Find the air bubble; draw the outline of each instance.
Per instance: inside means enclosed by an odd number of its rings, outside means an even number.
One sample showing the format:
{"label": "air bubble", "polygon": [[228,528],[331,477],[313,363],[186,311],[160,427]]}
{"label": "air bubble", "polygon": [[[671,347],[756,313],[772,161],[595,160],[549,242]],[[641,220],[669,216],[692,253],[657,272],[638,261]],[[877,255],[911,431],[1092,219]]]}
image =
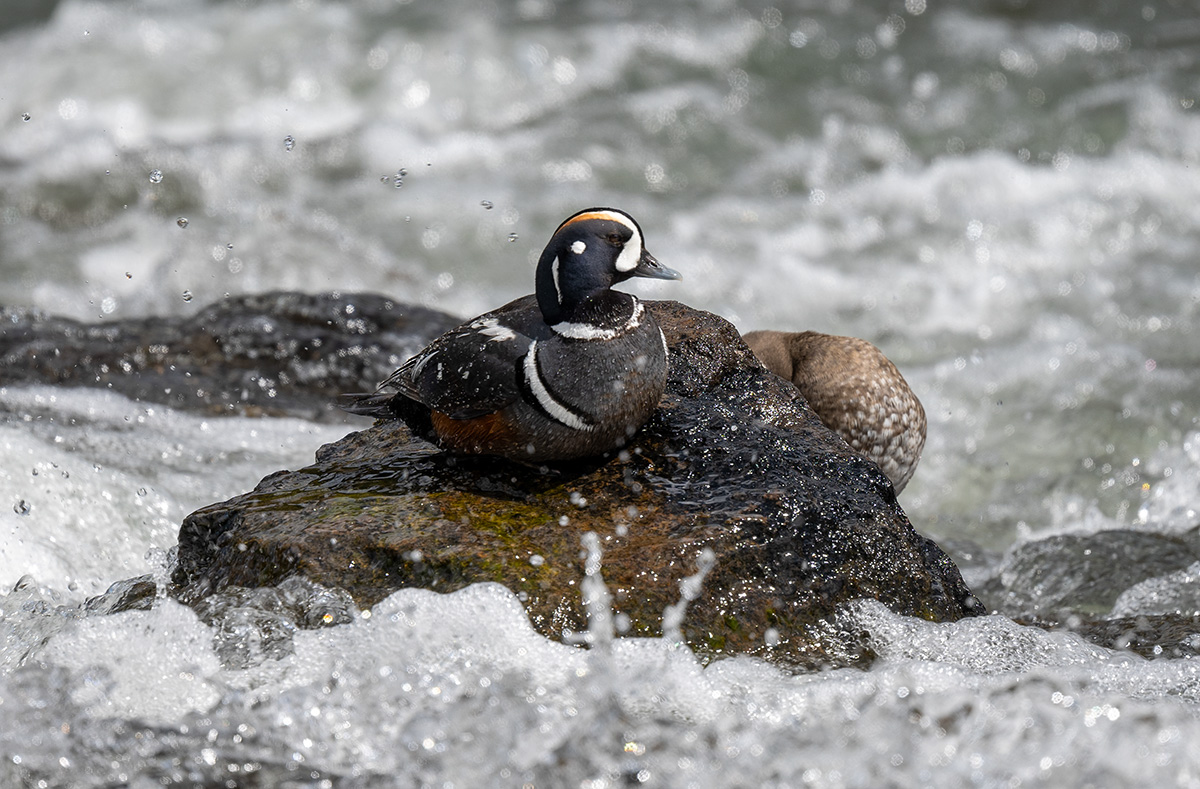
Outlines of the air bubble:
{"label": "air bubble", "polygon": [[519,237],[517,233],[513,232],[508,234],[508,242],[512,243],[517,241]]}
{"label": "air bubble", "polygon": [[291,135],[287,135],[284,139],[284,145],[285,151],[291,152],[295,145],[295,138]]}
{"label": "air bubble", "polygon": [[27,112],[22,114],[22,120],[26,122],[30,121],[31,117],[30,113]]}
{"label": "air bubble", "polygon": [[22,516],[30,515],[31,506],[25,499],[21,499],[13,507],[15,513]]}
{"label": "air bubble", "polygon": [[149,177],[150,183],[157,184],[162,182],[164,177],[163,172],[159,169],[155,169],[150,172]]}
{"label": "air bubble", "polygon": [[494,208],[494,203],[488,200],[482,200],[480,204],[485,210],[490,210]]}
{"label": "air bubble", "polygon": [[400,168],[392,178],[392,182],[395,188],[399,189],[403,187],[404,179],[408,174],[406,168]]}
{"label": "air bubble", "polygon": [[189,220],[185,217],[179,217],[175,223],[181,228],[185,228],[189,225]]}
{"label": "air bubble", "polygon": [[185,290],[182,295],[182,297],[185,302],[189,302],[193,300],[193,295],[190,290]]}

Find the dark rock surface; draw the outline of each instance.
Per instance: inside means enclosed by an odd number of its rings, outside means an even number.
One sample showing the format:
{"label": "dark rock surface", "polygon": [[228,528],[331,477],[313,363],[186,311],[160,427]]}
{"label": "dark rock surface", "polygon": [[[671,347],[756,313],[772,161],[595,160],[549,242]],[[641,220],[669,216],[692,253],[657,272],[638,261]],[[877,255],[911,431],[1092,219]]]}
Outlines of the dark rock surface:
{"label": "dark rock surface", "polygon": [[313,466],[268,476],[251,492],[189,515],[181,528],[174,594],[195,606],[216,592],[275,585],[297,574],[326,587],[347,590],[360,605],[370,605],[400,587],[417,586],[448,592],[474,582],[498,581],[520,595],[537,629],[552,638],[587,628],[580,590],[584,572],[581,539],[586,532],[598,534],[604,553],[603,574],[625,632],[644,636],[661,632],[663,610],[680,599],[680,580],[694,573],[704,548],[717,557],[698,598],[689,605],[681,632],[701,656],[752,653],[799,666],[852,663],[865,658],[854,634],[839,633],[835,618],[840,604],[857,598],[875,598],[897,612],[942,622],[981,612],[948,556],[912,529],[883,473],[820,423],[793,386],[764,370],[727,321],[669,301],[649,304],[667,335],[672,357],[667,394],[656,414],[621,455],[539,469],[490,458],[454,457],[412,437],[401,423],[384,422],[321,449]]}
{"label": "dark rock surface", "polygon": [[0,384],[37,383],[108,388],[134,399],[215,413],[263,414],[342,419],[333,404],[335,392],[370,390],[409,355],[458,322],[455,317],[372,294],[308,294],[278,292],[231,297],[211,305],[189,317],[166,316],[88,324],[25,309],[0,308]]}
{"label": "dark rock surface", "polygon": [[995,575],[983,582],[976,591],[989,607],[1017,619],[1035,618],[1051,622],[1081,617],[1092,618],[1109,614],[1120,593],[1139,583],[1183,569],[1200,560],[1200,536],[1192,533],[1179,536],[1127,529],[1115,529],[1091,533],[1054,535],[1017,545],[1004,557]]}
{"label": "dark rock surface", "polygon": [[1169,659],[1200,657],[1200,614],[1181,614],[1158,614],[1068,623],[1064,628],[1072,631],[1092,642],[1112,649],[1132,651],[1148,659],[1164,658]]}

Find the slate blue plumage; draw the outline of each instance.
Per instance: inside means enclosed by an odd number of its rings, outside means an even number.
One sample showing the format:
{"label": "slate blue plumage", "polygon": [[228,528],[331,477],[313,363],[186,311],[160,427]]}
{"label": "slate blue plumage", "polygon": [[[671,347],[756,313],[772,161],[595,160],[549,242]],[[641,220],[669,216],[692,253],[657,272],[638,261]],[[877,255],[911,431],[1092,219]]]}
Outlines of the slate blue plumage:
{"label": "slate blue plumage", "polygon": [[535,280],[536,292],[478,317],[440,337],[394,372],[374,395],[347,395],[342,408],[356,413],[404,420],[414,432],[446,449],[460,453],[494,455],[525,461],[556,461],[597,455],[622,447],[652,414],[665,388],[668,359],[665,337],[650,313],[635,296],[611,289],[613,285],[633,277],[680,279],[680,273],[661,265],[645,249],[641,228],[629,214],[612,208],[590,208],[572,215],[558,227],[539,259]]}

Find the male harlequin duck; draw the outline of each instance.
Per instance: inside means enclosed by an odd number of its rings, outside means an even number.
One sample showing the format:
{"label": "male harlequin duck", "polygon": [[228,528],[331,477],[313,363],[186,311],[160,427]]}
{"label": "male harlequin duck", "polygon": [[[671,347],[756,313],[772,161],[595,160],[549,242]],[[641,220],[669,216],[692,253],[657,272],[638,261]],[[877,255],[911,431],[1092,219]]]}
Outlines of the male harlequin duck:
{"label": "male harlequin duck", "polygon": [[415,433],[447,450],[527,461],[565,460],[600,454],[622,446],[650,417],[664,391],[667,371],[667,350],[664,334],[636,296],[611,289],[614,284],[636,277],[676,280],[682,275],[662,265],[645,249],[639,224],[625,212],[610,208],[590,208],[570,216],[558,227],[539,259],[535,279],[536,294],[521,298],[466,323],[440,337],[394,372],[373,395],[346,395],[342,400],[343,409],[368,416],[403,419]]}
{"label": "male harlequin duck", "polygon": [[789,333],[774,331],[754,331],[742,337],[759,359],[770,371],[791,382],[800,390],[822,423],[842,436],[852,449],[874,461],[890,479],[897,494],[904,489],[919,462],[925,441],[927,424],[924,409],[897,368],[874,345],[862,339],[811,332]]}

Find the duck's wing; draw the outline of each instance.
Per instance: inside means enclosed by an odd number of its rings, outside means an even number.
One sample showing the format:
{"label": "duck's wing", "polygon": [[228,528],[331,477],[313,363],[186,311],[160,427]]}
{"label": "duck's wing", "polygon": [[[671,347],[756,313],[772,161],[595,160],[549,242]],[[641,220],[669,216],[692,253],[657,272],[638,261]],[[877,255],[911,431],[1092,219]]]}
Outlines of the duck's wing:
{"label": "duck's wing", "polygon": [[440,337],[398,369],[380,386],[380,390],[390,389],[433,410],[455,419],[469,419],[501,410],[520,396],[519,364],[534,340],[549,334],[534,297],[529,295],[465,323]]}

